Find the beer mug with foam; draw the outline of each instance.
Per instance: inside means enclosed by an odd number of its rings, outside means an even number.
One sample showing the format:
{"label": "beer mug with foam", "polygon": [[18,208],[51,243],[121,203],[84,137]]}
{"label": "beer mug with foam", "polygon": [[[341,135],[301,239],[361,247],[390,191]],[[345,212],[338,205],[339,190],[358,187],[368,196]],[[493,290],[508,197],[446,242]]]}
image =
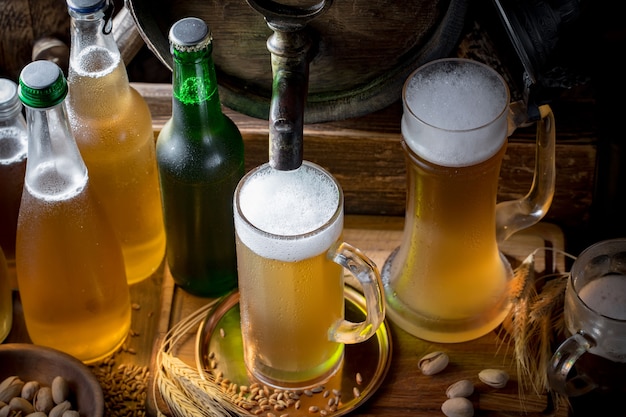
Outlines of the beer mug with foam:
{"label": "beer mug with foam", "polygon": [[500,166],[506,151],[507,138],[523,118],[516,103],[510,104],[508,87],[502,77],[490,67],[471,60],[453,58],[433,61],[419,68],[408,77],[403,90],[402,145],[406,154],[408,185],[404,231],[400,247],[390,255],[382,269],[388,317],[400,327],[417,337],[434,342],[461,342],[477,338],[496,328],[510,311],[509,288],[512,276],[511,267],[499,249],[498,244],[515,232],[538,222],[548,210],[554,193],[554,153],[555,143],[554,118],[548,105],[540,106],[541,118],[537,123],[537,145],[534,181],[528,194],[519,200],[496,203]]}
{"label": "beer mug with foam", "polygon": [[[343,192],[336,180],[327,172],[315,164],[305,161],[297,170],[281,171],[264,164],[246,174],[239,183],[234,195],[234,208],[241,322],[245,364],[252,378],[271,386],[282,388],[307,388],[323,383],[340,370],[344,354],[344,344],[363,342],[375,334],[384,319],[384,301],[381,278],[376,266],[357,249],[342,241],[343,219]],[[356,277],[361,284],[365,298],[366,318],[360,324],[344,320],[344,268]]]}
{"label": "beer mug with foam", "polygon": [[564,320],[569,336],[557,349],[547,370],[551,388],[555,391],[571,397],[578,397],[587,394],[585,399],[573,400],[574,410],[584,407],[589,407],[589,413],[580,415],[623,415],[625,409],[623,404],[626,387],[625,379],[626,371],[626,239],[620,238],[599,242],[584,250],[575,261],[571,269],[565,293],[564,308]]}

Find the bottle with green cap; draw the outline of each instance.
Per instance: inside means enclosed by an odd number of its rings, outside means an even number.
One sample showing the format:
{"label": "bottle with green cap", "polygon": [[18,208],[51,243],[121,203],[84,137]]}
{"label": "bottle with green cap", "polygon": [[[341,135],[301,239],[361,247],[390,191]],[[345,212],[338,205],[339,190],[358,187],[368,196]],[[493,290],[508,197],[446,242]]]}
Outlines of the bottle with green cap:
{"label": "bottle with green cap", "polygon": [[93,187],[105,208],[121,243],[125,261],[128,283],[132,284],[148,278],[161,266],[165,251],[165,239],[155,149],[155,141],[150,110],[142,96],[130,85],[125,66],[111,30],[113,10],[113,0],[67,0],[71,26],[70,59],[68,73],[69,94],[68,99],[68,110],[74,135],[83,158],[89,170]]}
{"label": "bottle with green cap", "polygon": [[238,128],[222,111],[212,54],[212,42],[210,30],[202,19],[191,17],[177,21],[168,32],[173,60],[173,79],[172,116],[164,126],[157,139],[157,155],[167,240],[167,262],[174,281],[187,292],[200,296],[220,296],[237,287],[237,272],[233,212],[233,193],[244,172],[244,149],[242,137]]}
{"label": "bottle with green cap", "polygon": [[115,233],[104,211],[95,198],[87,170],[71,132],[65,105],[67,85],[61,69],[50,61],[40,60],[29,64],[21,71],[18,91],[19,97],[25,106],[28,129],[28,153],[24,190],[18,218],[16,250],[17,277],[27,331],[33,343],[51,347],[68,353],[87,363],[95,362],[114,352],[124,341],[129,331],[131,315],[129,288],[126,279],[123,255]]}
{"label": "bottle with green cap", "polygon": [[[16,83],[6,78],[0,78],[0,246],[4,252],[10,271],[14,274],[15,244],[17,225],[17,219],[24,181],[27,155],[27,129],[25,120],[22,113],[23,107],[18,97]],[[14,276],[10,286],[15,287]]]}

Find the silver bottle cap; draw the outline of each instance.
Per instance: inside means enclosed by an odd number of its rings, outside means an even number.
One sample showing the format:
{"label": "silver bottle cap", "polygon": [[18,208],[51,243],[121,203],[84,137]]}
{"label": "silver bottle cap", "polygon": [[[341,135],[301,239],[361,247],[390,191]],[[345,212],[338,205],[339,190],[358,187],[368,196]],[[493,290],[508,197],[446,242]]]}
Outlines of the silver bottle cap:
{"label": "silver bottle cap", "polygon": [[17,84],[9,79],[0,78],[0,121],[3,121],[11,119],[17,116],[22,110],[22,104],[17,93]]}

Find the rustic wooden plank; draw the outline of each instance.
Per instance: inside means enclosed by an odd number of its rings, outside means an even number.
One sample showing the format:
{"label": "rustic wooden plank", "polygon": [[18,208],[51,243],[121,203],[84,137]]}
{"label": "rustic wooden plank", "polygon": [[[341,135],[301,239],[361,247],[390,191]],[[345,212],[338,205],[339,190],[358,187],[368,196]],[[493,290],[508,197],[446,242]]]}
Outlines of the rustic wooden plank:
{"label": "rustic wooden plank", "polygon": [[[398,103],[387,108],[364,117],[304,126],[304,158],[322,165],[336,177],[345,190],[345,213],[371,215],[404,215],[406,192],[406,172],[404,156],[401,146],[400,120],[402,109]],[[556,172],[556,188],[553,202],[545,220],[559,225],[568,230],[581,228],[589,219],[589,211],[592,201],[595,177],[597,135],[591,107],[593,103],[581,103],[566,100],[558,103],[554,109],[557,127]],[[535,131],[533,126],[517,130],[510,138],[506,156],[503,162],[498,196],[499,202],[523,197],[531,187],[535,155]],[[268,161],[268,122],[241,114],[225,108],[225,112],[236,122],[244,137],[246,156],[246,170]],[[167,84],[149,84],[135,83],[134,85],[147,100],[151,108],[156,134],[171,115],[171,86]]]}
{"label": "rustic wooden plank", "polygon": [[7,78],[17,82],[22,66],[30,61],[33,36],[33,31],[30,11],[27,2],[11,0],[0,0],[0,76]]}

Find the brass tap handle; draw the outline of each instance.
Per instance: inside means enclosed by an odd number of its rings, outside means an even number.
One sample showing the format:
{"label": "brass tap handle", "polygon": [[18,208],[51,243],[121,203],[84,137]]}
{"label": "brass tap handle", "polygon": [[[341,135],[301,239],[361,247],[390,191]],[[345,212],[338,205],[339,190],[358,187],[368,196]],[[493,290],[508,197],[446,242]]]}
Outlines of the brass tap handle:
{"label": "brass tap handle", "polygon": [[269,115],[269,162],[272,167],[279,170],[295,170],[303,163],[303,136],[304,110],[308,91],[309,63],[311,59],[311,40],[304,29],[309,21],[318,16],[332,4],[332,0],[325,0],[308,7],[289,6],[270,0],[247,0],[249,5],[263,15],[268,25],[274,32],[267,41],[267,47],[271,54],[271,62],[273,75],[272,96]]}

